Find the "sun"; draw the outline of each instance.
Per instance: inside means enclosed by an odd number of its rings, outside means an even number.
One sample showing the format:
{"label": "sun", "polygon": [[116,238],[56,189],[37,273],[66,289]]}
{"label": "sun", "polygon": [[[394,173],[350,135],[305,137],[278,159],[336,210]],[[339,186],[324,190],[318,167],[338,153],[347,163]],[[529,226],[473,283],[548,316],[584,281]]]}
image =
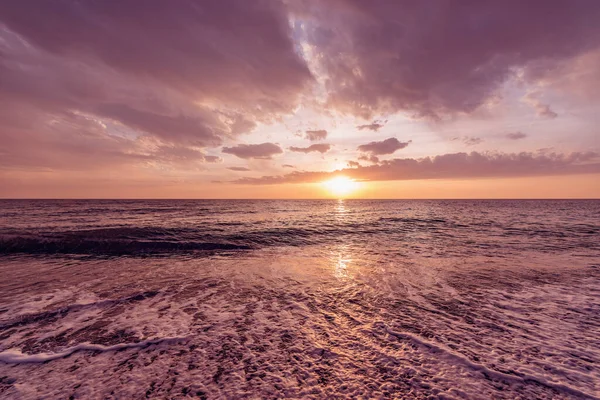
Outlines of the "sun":
{"label": "sun", "polygon": [[359,183],[351,179],[344,176],[338,176],[327,181],[323,182],[323,186],[333,195],[340,197],[344,197],[350,194],[359,188]]}

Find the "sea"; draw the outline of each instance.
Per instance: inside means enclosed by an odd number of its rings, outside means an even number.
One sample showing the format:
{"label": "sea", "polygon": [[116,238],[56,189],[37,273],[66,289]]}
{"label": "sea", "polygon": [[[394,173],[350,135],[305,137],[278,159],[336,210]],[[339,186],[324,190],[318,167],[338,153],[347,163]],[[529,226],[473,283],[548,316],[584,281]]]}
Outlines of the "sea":
{"label": "sea", "polygon": [[600,399],[600,200],[0,200],[0,399],[239,399],[361,399]]}

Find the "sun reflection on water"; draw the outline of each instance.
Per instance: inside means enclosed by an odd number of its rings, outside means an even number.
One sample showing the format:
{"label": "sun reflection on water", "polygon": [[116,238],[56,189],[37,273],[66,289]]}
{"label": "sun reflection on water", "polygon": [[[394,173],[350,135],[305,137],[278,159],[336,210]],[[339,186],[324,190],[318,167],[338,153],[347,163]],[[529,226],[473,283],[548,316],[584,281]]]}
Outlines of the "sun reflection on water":
{"label": "sun reflection on water", "polygon": [[[335,278],[342,279],[348,278],[348,268],[352,260],[350,256],[349,248],[348,244],[343,243],[338,245],[331,250],[331,258]],[[336,221],[340,222],[346,219],[349,210],[344,199],[338,199],[333,208],[333,214]]]}
{"label": "sun reflection on water", "polygon": [[336,249],[332,250],[332,255],[331,257],[333,262],[334,276],[340,279],[348,278],[348,268],[352,260],[349,255],[346,245],[341,245]]}

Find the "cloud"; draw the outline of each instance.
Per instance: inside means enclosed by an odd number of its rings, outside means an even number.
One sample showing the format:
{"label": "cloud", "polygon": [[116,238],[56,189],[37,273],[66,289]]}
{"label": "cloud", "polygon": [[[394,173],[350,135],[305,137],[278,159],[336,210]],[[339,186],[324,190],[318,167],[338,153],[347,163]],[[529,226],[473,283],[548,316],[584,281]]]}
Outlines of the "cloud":
{"label": "cloud", "polygon": [[249,168],[245,167],[237,167],[233,166],[235,167],[228,167],[227,169],[234,171],[245,172],[252,171]]}
{"label": "cloud", "polygon": [[358,167],[360,167],[360,163],[359,163],[355,161],[349,160],[347,164],[349,168]]}
{"label": "cloud", "polygon": [[401,142],[396,138],[389,138],[382,141],[375,141],[365,144],[358,146],[359,151],[371,153],[373,155],[385,155],[392,154],[396,151],[404,148],[408,146],[411,142]]}
{"label": "cloud", "polygon": [[310,183],[317,182],[339,175],[343,175],[353,179],[368,181],[381,181],[431,179],[456,179],[549,176],[577,174],[600,173],[600,154],[595,152],[577,152],[569,154],[503,153],[472,153],[455,153],[417,159],[409,158],[384,161],[379,165],[362,166],[331,172],[294,172],[286,175],[274,176],[265,176],[258,178],[243,178],[233,182],[241,184],[258,184]]}
{"label": "cloud", "polygon": [[360,130],[366,130],[377,131],[385,125],[375,121],[370,124],[366,124],[357,126],[357,129]]}
{"label": "cloud", "polygon": [[501,1],[487,0],[468,2],[399,0],[395,1],[376,0],[372,1],[344,0],[321,2],[309,1],[295,3],[296,13],[306,20],[303,37],[314,50],[316,67],[328,82],[328,105],[344,112],[368,118],[376,114],[405,111],[419,117],[439,118],[443,116],[473,112],[493,97],[502,84],[515,75],[542,60],[547,64],[554,67],[600,46],[600,2],[593,0],[565,0]]}
{"label": "cloud", "polygon": [[380,159],[376,156],[372,154],[368,155],[362,155],[358,157],[359,160],[366,161],[374,164],[378,164],[380,163]]}
{"label": "cloud", "polygon": [[216,130],[200,118],[182,115],[163,115],[153,112],[141,111],[124,104],[103,104],[94,109],[96,115],[119,122],[135,130],[152,134],[167,141],[174,142],[186,142],[190,144],[203,146],[212,145],[217,145],[222,141]]}
{"label": "cloud", "polygon": [[304,133],[306,134],[305,138],[311,141],[317,141],[326,139],[328,132],[325,130],[308,130]]}
{"label": "cloud", "polygon": [[533,107],[537,115],[544,118],[553,119],[559,116],[558,114],[552,110],[548,104],[543,103],[540,99],[541,93],[536,91],[528,93],[524,98],[524,101]]}
{"label": "cloud", "polygon": [[[489,103],[506,82],[522,84],[526,100],[542,118],[556,118],[554,107],[560,107],[575,118],[586,117],[599,97],[600,33],[600,2],[594,0],[466,1],[462,2],[397,0],[265,1],[226,0],[211,2],[146,0],[62,1],[0,1],[0,173],[14,169],[85,171],[89,169],[118,170],[122,167],[202,169],[222,160],[211,150],[239,140],[238,136],[277,121],[286,125],[285,114],[296,113],[298,119],[316,103],[332,118],[332,127],[344,116],[362,117],[366,124],[350,123],[363,133],[379,132],[388,121],[375,119],[396,112],[433,119],[468,114]],[[267,143],[224,147],[222,152],[246,159],[269,159],[284,152],[279,144]],[[392,154],[407,143],[366,142],[363,168],[386,167],[377,155]],[[562,95],[571,91],[590,101],[580,114]],[[324,128],[297,132],[312,142],[326,141],[328,133]],[[307,147],[292,147],[293,151],[325,153],[330,145],[320,144]],[[467,146],[481,143],[481,138],[461,137]],[[550,165],[562,168],[558,157]],[[277,142],[279,138],[257,140]]]}
{"label": "cloud", "polygon": [[[90,2],[61,1],[51,4],[42,0],[33,0],[26,6],[18,2],[0,2],[0,110],[0,140],[5,165],[9,159],[20,165],[26,162],[31,167],[76,168],[92,168],[118,162],[137,163],[142,166],[164,162],[170,165],[182,158],[170,153],[162,156],[158,148],[185,148],[203,155],[202,148],[220,145],[224,139],[250,131],[260,122],[267,123],[295,110],[302,95],[314,80],[304,60],[297,51],[288,20],[289,14],[282,2],[249,2],[238,0],[226,0],[215,3],[182,2],[176,5],[158,0],[141,3],[133,0]],[[193,157],[194,162],[216,162],[216,156]],[[61,158],[67,149],[76,145],[81,158],[74,154]],[[22,156],[28,151],[39,156]]]}
{"label": "cloud", "polygon": [[[0,20],[12,31],[23,37],[35,46],[56,55],[86,62],[90,59],[96,59],[116,70],[133,77],[141,77],[150,83],[154,81],[184,93],[230,102],[243,107],[258,105],[271,110],[289,109],[294,103],[291,93],[298,92],[311,77],[307,66],[295,51],[288,22],[288,14],[282,3],[277,1],[251,2],[240,0],[225,0],[213,3],[182,2],[176,6],[160,0],[149,0],[142,3],[131,0],[120,1],[76,2],[65,1],[50,3],[43,0],[31,0],[27,5],[17,2],[1,2],[0,7]],[[257,42],[256,37],[264,38]]]}
{"label": "cloud", "polygon": [[505,135],[508,139],[514,140],[518,140],[523,139],[528,136],[524,133],[519,131],[518,132],[514,132],[508,133]]}
{"label": "cloud", "polygon": [[478,145],[484,141],[482,138],[469,136],[465,136],[463,137],[455,137],[450,140],[454,141],[458,141],[458,140],[462,141],[465,145],[470,146]]}
{"label": "cloud", "polygon": [[296,166],[288,164],[283,164],[282,167],[285,168],[291,168],[295,169],[296,167]]}
{"label": "cloud", "polygon": [[322,153],[322,154],[327,152],[331,149],[331,145],[329,144],[314,144],[307,147],[290,147],[289,150],[293,152],[299,152],[304,153],[317,152]]}
{"label": "cloud", "polygon": [[150,153],[153,161],[159,161],[182,165],[198,162],[215,163],[223,162],[221,158],[217,156],[209,155],[204,154],[201,150],[183,146],[176,146],[158,145],[152,149]]}
{"label": "cloud", "polygon": [[231,154],[243,159],[271,159],[274,155],[283,153],[283,150],[277,145],[273,143],[264,143],[260,144],[242,144],[232,147],[223,147],[222,152],[226,154]]}

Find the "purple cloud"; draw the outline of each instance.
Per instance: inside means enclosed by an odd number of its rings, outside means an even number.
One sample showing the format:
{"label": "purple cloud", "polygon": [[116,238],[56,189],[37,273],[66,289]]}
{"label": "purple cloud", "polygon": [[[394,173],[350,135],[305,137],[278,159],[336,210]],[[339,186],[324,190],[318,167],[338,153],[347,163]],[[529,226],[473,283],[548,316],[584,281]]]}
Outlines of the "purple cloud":
{"label": "purple cloud", "polygon": [[261,121],[267,122],[296,108],[300,96],[313,79],[305,62],[296,51],[288,21],[288,11],[281,2],[252,3],[236,0],[197,4],[192,2],[177,4],[154,0],[147,1],[55,2],[33,0],[26,6],[18,2],[0,2],[0,110],[0,149],[4,164],[23,165],[68,169],[132,163],[148,165],[176,162],[185,159],[165,149],[187,148],[192,162],[214,162],[220,159],[215,156],[204,156],[201,148],[220,145],[224,139],[250,131]]}
{"label": "purple cloud", "polygon": [[293,152],[299,152],[304,153],[317,152],[322,153],[322,154],[327,152],[331,149],[331,145],[329,144],[313,144],[313,145],[306,147],[290,147],[289,150]]}
{"label": "purple cloud", "polygon": [[306,138],[310,141],[317,141],[326,139],[328,132],[325,130],[308,130],[304,133],[306,134]]}
{"label": "purple cloud", "polygon": [[396,151],[404,148],[408,146],[411,142],[401,142],[396,138],[389,138],[382,141],[374,141],[367,144],[361,145],[357,148],[359,151],[371,153],[373,155],[385,155],[392,154]]}
{"label": "purple cloud", "polygon": [[277,145],[273,143],[264,143],[260,144],[242,144],[232,147],[223,147],[222,152],[226,154],[231,154],[243,159],[271,159],[274,155],[283,153],[283,150]]}
{"label": "purple cloud", "polygon": [[387,1],[339,0],[324,2],[310,1],[297,3],[298,13],[309,13],[311,23],[306,26],[305,38],[318,54],[319,68],[325,72],[329,90],[329,105],[342,111],[368,118],[373,115],[402,110],[411,112],[417,116],[438,118],[442,115],[473,112],[492,97],[500,86],[518,71],[532,67],[542,60],[549,66],[556,66],[598,47],[600,43],[600,2],[593,0],[471,1],[413,1],[409,0]]}
{"label": "purple cloud", "polygon": [[[160,0],[137,1],[131,0],[117,1],[83,2],[31,0],[26,4],[18,2],[0,2],[0,20],[12,31],[25,38],[33,45],[53,54],[86,62],[95,59],[122,73],[141,78],[149,83],[158,82],[172,89],[195,96],[200,95],[232,102],[239,106],[257,105],[271,110],[288,109],[293,105],[293,97],[289,95],[300,90],[311,77],[307,66],[295,51],[288,22],[288,15],[283,3],[275,1],[261,2],[249,2],[241,0],[225,0],[217,2],[182,2],[176,5]],[[247,85],[249,90],[238,90],[242,85]]]}

